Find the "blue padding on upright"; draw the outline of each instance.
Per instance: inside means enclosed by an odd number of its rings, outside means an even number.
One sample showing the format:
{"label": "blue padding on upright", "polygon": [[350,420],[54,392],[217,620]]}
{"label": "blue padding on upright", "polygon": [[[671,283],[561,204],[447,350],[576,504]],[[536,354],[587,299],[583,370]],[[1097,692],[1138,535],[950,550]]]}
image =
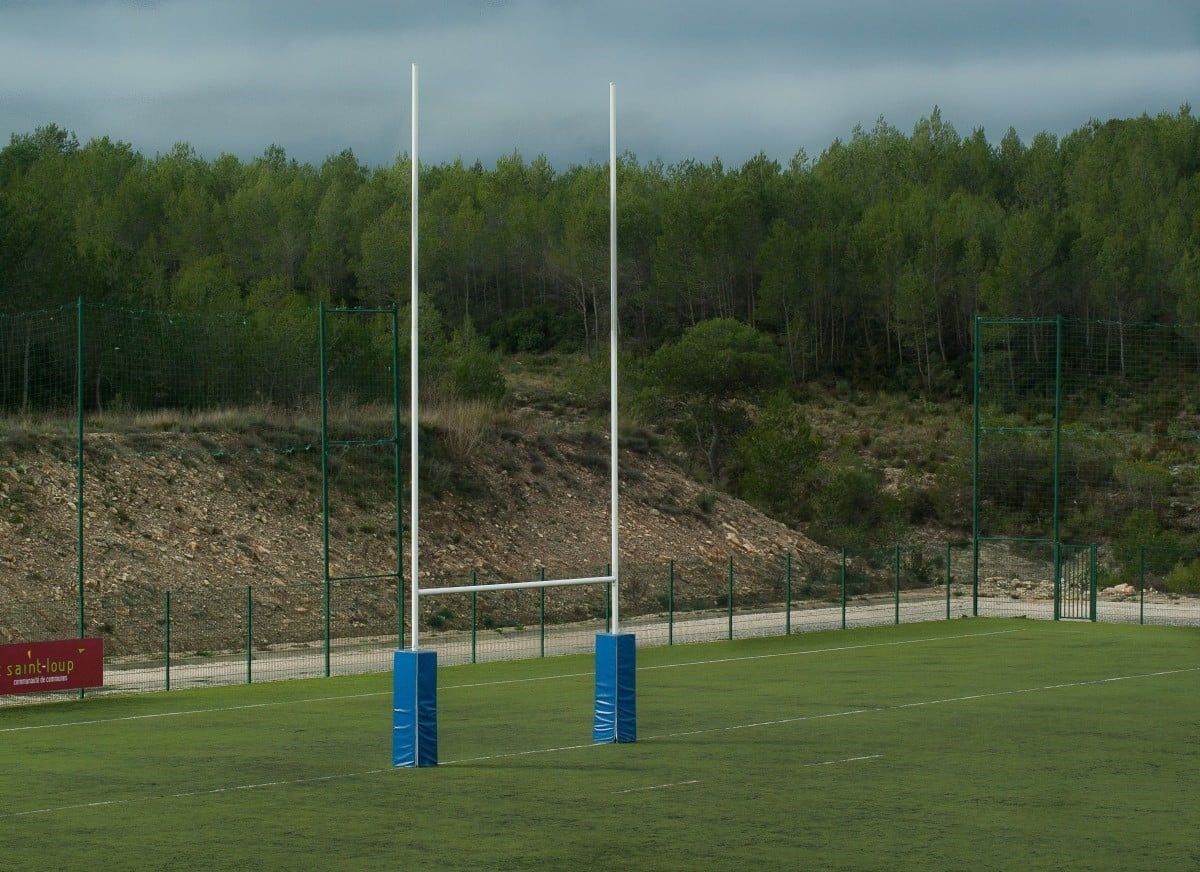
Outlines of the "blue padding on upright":
{"label": "blue padding on upright", "polygon": [[432,650],[401,650],[394,653],[393,754],[393,765],[397,767],[436,766],[438,761],[436,652]]}
{"label": "blue padding on upright", "polygon": [[595,698],[593,742],[636,742],[636,642],[633,633],[601,634],[596,635]]}

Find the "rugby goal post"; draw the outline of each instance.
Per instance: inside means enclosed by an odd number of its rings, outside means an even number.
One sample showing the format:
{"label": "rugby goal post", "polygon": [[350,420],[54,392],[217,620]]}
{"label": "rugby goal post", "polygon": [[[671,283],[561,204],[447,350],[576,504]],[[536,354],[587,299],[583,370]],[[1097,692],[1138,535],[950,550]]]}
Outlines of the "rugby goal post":
{"label": "rugby goal post", "polygon": [[596,636],[595,704],[593,714],[593,742],[636,742],[635,636],[619,630],[620,553],[619,548],[617,218],[616,83],[609,83],[609,245],[610,475],[610,574],[574,578],[420,588],[419,507],[419,153],[418,148],[419,72],[414,62],[411,72],[410,356],[410,534],[409,557],[410,585],[410,648],[395,652],[393,700],[393,765],[397,767],[437,766],[438,756],[436,651],[420,647],[420,597],[472,592],[587,585],[609,585],[611,630]]}

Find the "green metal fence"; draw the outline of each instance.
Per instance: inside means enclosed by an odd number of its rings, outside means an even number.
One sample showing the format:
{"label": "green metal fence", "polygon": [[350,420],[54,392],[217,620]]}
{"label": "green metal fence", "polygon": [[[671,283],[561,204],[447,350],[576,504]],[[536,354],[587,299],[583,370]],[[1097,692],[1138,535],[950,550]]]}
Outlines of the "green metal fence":
{"label": "green metal fence", "polygon": [[[625,625],[644,647],[966,618],[973,613],[1052,620],[1055,615],[1110,622],[1200,626],[1200,597],[1171,592],[1169,574],[1200,561],[1200,552],[1142,552],[1139,574],[1127,583],[1112,573],[1119,565],[1094,545],[1073,546],[1057,559],[1072,589],[1054,587],[1052,572],[1056,561],[1048,542],[990,542],[982,550],[983,581],[974,597],[972,544],[909,545],[845,552],[844,559],[823,554],[740,555],[714,562],[676,561],[623,567]],[[323,582],[261,588],[228,586],[200,591],[132,592],[96,598],[90,610],[106,643],[106,692],[142,691],[388,671],[396,641],[396,592],[393,580],[385,578],[334,585],[327,601]],[[423,619],[422,639],[437,651],[443,665],[532,658],[592,651],[595,634],[607,629],[607,595],[603,586],[477,592],[434,597]],[[74,617],[71,596],[0,602],[0,627],[21,626],[46,639],[70,634]],[[53,698],[49,695],[1,698],[0,705]],[[467,582],[496,581],[472,575]]]}
{"label": "green metal fence", "polygon": [[[0,600],[0,640],[96,635],[105,638],[112,688],[149,689],[383,670],[407,635],[400,507],[402,356],[406,353],[397,310],[321,310],[264,323],[222,315],[174,315],[80,303],[58,309],[0,317],[0,512],[18,540],[38,541],[38,565],[0,565],[10,595]],[[669,644],[983,615],[1200,625],[1200,540],[1188,533],[1179,512],[1200,503],[1200,333],[1182,328],[1061,321],[986,321],[977,321],[971,542],[808,553],[750,553],[622,566],[622,610],[643,644]],[[603,587],[466,593],[429,599],[425,632],[447,662],[474,662],[589,650],[594,632],[609,625],[609,600]],[[315,508],[313,524],[275,542],[263,530],[277,499],[302,499]],[[138,493],[144,475],[162,475],[158,492],[170,495],[205,477],[212,505],[153,505]],[[602,570],[532,561],[524,578],[577,576]],[[388,509],[365,520],[350,511],[369,492],[389,494]],[[52,527],[33,530],[26,520],[35,499],[56,507]],[[296,579],[281,551],[322,570]],[[273,475],[300,475],[302,493],[274,486]],[[132,455],[172,460],[133,468]],[[131,533],[116,541],[104,533],[115,524]]]}

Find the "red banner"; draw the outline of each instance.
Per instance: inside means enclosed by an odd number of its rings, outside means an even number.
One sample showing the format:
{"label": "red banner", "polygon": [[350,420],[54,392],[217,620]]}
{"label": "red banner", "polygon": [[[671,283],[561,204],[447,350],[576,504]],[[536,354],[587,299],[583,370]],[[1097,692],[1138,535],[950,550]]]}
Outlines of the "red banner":
{"label": "red banner", "polygon": [[77,639],[0,645],[0,695],[43,692],[103,686],[103,643],[101,638]]}

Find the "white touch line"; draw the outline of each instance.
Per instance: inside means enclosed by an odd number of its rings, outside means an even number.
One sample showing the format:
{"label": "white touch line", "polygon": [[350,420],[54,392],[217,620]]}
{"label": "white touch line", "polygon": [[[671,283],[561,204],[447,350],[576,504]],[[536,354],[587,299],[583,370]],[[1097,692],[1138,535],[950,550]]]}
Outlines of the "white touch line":
{"label": "white touch line", "polygon": [[[0,733],[23,732],[59,728],[213,713],[383,696],[391,695],[389,690],[362,693],[234,705],[230,706],[173,711],[116,717],[0,728]],[[1022,632],[1021,628],[1009,630],[939,636],[897,641],[833,647],[767,654],[693,661],[638,667],[638,672],[701,665],[807,655],[882,647],[890,647],[937,641],[1001,635]],[[545,681],[592,676],[592,671],[442,686],[439,690],[449,690]]]}
{"label": "white touch line", "polygon": [[[919,706],[934,705],[987,698],[1097,685],[1122,681],[1165,676],[1200,671],[1200,665],[1170,670],[1119,676],[1027,688],[921,701],[876,708],[860,709],[680,732],[644,737],[641,741],[648,741],[785,724],[868,713],[893,711]],[[105,806],[133,804],[155,800],[202,796],[279,786],[286,786],[344,779],[396,772],[396,769],[373,769],[355,772],[340,773],[296,779],[237,785],[208,789],[125,799],[108,800],[0,814],[1,819],[53,813],[69,810]],[[611,743],[586,743],[582,744],[502,753],[489,756],[446,761],[442,766],[576,750],[611,745]]]}
{"label": "white touch line", "polygon": [[704,665],[806,655],[822,653],[847,651],[879,647],[892,647],[926,642],[967,638],[1003,635],[1022,632],[1023,628],[1005,630],[930,637],[882,643],[872,643],[766,654],[702,660],[638,667],[638,671],[644,671],[675,668],[686,666]]}
{"label": "white touch line", "polygon": [[[184,710],[78,721],[0,728],[0,733],[29,731],[150,719],[251,709],[384,696],[390,695],[391,691],[374,691],[362,693],[266,702],[220,707]],[[501,680],[468,684],[443,686],[440,690],[446,690],[542,681],[574,677],[591,676],[591,672]]]}
{"label": "white touch line", "polygon": [[535,755],[588,748],[611,744],[607,742],[591,742],[579,744],[550,748],[536,749],[514,752],[505,752],[496,754],[439,762],[440,766],[462,764],[507,758]]}
{"label": "white touch line", "polygon": [[781,725],[828,718],[851,716],[865,713],[894,711],[903,709],[996,697],[1015,695],[1102,684],[1135,679],[1156,677],[1200,671],[1200,665],[1172,670],[1120,676],[1010,690],[967,695],[956,697],[935,699],[880,707],[849,710],[839,712],[800,716],[760,722],[669,733],[645,737],[644,741],[740,730],[755,727]]}
{"label": "white touch line", "polygon": [[686,780],[686,781],[664,784],[641,787],[630,788],[622,790],[614,791],[614,795],[620,795],[638,792],[651,791],[671,788],[681,786],[699,784],[700,780]]}
{"label": "white touch line", "polygon": [[594,671],[571,673],[501,680],[444,686],[439,689],[447,690],[484,687],[488,686],[545,681],[570,678],[594,676]]}
{"label": "white touch line", "polygon": [[0,819],[20,817],[54,813],[71,810],[118,805],[128,805],[162,799],[184,798],[258,789],[279,786],[287,786],[346,779],[395,771],[391,769],[374,769],[350,773],[340,773],[296,779],[247,784],[134,798],[98,801],[16,812],[0,815]]}
{"label": "white touch line", "polygon": [[834,765],[844,763],[878,759],[883,757],[883,754],[874,754],[847,758],[836,760],[817,762],[804,764],[805,768],[812,767],[817,767]]}

